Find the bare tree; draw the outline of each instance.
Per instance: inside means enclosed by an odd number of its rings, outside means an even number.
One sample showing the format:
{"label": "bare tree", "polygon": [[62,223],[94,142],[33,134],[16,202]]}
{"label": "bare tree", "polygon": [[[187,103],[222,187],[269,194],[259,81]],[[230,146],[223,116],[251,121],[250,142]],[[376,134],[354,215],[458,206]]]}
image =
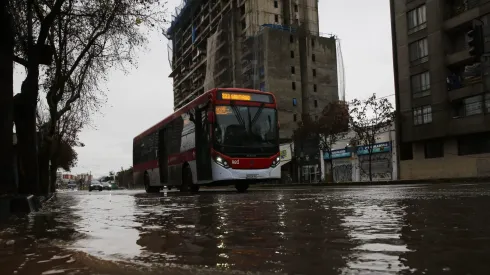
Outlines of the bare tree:
{"label": "bare tree", "polygon": [[372,157],[375,143],[379,139],[379,135],[388,129],[394,120],[395,116],[394,108],[387,98],[377,98],[375,93],[366,100],[362,101],[355,99],[350,105],[350,119],[352,130],[355,132],[356,136],[352,142],[361,147],[366,148],[368,157],[368,170],[369,180],[372,181]]}
{"label": "bare tree", "polygon": [[[16,14],[18,33],[18,57],[14,58],[18,63],[26,66],[28,73],[18,100],[16,124],[19,135],[24,138],[18,140],[24,149],[23,156],[25,170],[31,169],[32,175],[30,182],[37,182],[37,163],[29,162],[27,157],[36,151],[26,144],[34,135],[30,129],[33,121],[35,125],[35,115],[29,116],[35,113],[35,100],[38,94],[39,64],[48,64],[41,88],[46,94],[51,122],[48,125],[45,150],[50,151],[52,139],[56,132],[57,121],[72,108],[72,104],[83,97],[89,97],[101,92],[99,83],[103,81],[112,67],[119,65],[132,64],[135,50],[146,43],[146,30],[163,27],[164,20],[163,5],[160,0],[95,0],[91,1],[71,0],[46,0],[40,1],[20,0],[18,4],[11,5]],[[38,39],[33,52],[30,42],[36,34]],[[28,27],[26,32],[22,23],[26,23]],[[50,63],[50,56],[55,60]],[[49,45],[45,45],[45,41],[49,41]]]}
{"label": "bare tree", "polygon": [[13,136],[13,68],[14,46],[11,15],[9,11],[9,1],[2,1],[0,4],[0,37],[2,37],[2,41],[0,44],[0,86],[2,87],[0,93],[0,118],[1,122],[0,135],[0,175],[2,175],[2,179],[0,182],[0,194],[5,193],[12,193],[15,189],[14,179]]}
{"label": "bare tree", "polygon": [[[9,1],[9,7],[10,13],[13,17],[14,27],[15,50],[14,61],[26,68],[27,75],[21,86],[21,92],[14,96],[14,118],[18,143],[17,144],[20,165],[19,170],[19,193],[40,193],[38,173],[37,145],[36,122],[36,111],[39,87],[39,80],[40,70],[39,65],[50,63],[51,55],[49,49],[46,45],[47,36],[50,29],[65,0],[47,0],[40,3],[33,0],[16,0],[14,1]],[[33,14],[33,7],[35,3],[39,3],[43,8],[42,16],[36,18]]]}

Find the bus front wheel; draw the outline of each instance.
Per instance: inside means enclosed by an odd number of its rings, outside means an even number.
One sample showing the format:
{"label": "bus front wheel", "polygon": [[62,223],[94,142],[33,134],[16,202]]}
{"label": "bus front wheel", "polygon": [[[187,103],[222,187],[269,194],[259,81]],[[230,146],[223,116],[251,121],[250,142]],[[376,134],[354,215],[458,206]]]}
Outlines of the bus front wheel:
{"label": "bus front wheel", "polygon": [[246,192],[249,187],[249,184],[247,183],[239,183],[235,184],[235,186],[236,190],[240,193]]}

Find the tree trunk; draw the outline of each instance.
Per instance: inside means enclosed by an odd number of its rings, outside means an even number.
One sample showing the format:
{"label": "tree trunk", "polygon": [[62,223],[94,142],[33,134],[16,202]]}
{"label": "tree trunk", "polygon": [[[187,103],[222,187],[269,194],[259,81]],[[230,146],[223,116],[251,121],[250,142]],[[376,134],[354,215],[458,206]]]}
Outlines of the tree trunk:
{"label": "tree trunk", "polygon": [[57,175],[56,175],[58,164],[55,160],[52,160],[51,163],[50,169],[49,174],[50,172],[49,190],[51,194],[52,193],[56,192],[56,185]]}
{"label": "tree trunk", "polygon": [[3,1],[0,5],[0,37],[3,37],[3,41],[0,45],[0,118],[1,122],[0,135],[0,174],[2,178],[0,181],[0,194],[5,193],[14,193],[16,188],[14,178],[14,159],[13,136],[13,49],[13,37],[11,19],[8,10],[8,1]]}
{"label": "tree trunk", "polygon": [[50,174],[49,167],[49,151],[47,151],[47,143],[46,141],[42,141],[42,145],[40,150],[38,163],[39,167],[39,184],[41,189],[40,192],[44,194],[48,194],[49,192],[49,172]]}
{"label": "tree trunk", "polygon": [[22,85],[21,92],[14,97],[14,118],[18,141],[19,155],[19,193],[26,194],[40,194],[38,163],[38,140],[36,128],[36,114],[38,91],[38,84],[39,70],[37,64],[29,67],[27,76]]}
{"label": "tree trunk", "polygon": [[369,181],[372,182],[372,161],[371,163],[372,157],[372,152],[369,152]]}
{"label": "tree trunk", "polygon": [[332,156],[331,150],[329,153],[330,157],[330,168],[329,181],[333,183],[335,182],[334,176],[334,172],[333,170],[334,168]]}

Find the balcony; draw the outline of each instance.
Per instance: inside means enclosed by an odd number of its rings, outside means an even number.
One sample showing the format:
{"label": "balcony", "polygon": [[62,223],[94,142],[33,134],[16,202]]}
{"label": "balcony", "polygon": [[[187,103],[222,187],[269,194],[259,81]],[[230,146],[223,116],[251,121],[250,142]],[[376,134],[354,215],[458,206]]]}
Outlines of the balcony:
{"label": "balcony", "polygon": [[480,63],[475,63],[475,64],[457,69],[453,69],[447,76],[447,84],[448,96],[451,101],[474,95],[479,94],[483,92],[483,87],[481,73],[481,68]]}
{"label": "balcony", "polygon": [[446,20],[444,23],[444,29],[449,30],[472,20],[479,16],[479,10],[478,8],[480,4],[481,0],[451,0],[446,2],[446,17],[445,15]]}
{"label": "balcony", "polygon": [[490,131],[490,115],[481,113],[482,114],[477,114],[469,116],[459,117],[454,118],[450,120],[447,129],[447,135],[461,135],[465,134],[483,132]]}
{"label": "balcony", "polygon": [[469,51],[466,49],[464,49],[459,51],[446,55],[446,65],[451,66],[455,66],[467,63],[472,60],[472,58],[469,54]]}

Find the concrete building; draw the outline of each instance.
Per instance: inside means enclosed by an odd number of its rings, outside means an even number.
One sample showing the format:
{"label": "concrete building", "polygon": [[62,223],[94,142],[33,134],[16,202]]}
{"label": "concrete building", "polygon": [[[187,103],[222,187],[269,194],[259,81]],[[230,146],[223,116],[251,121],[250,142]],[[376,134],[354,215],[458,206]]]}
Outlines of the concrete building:
{"label": "concrete building", "polygon": [[[332,148],[332,156],[327,152],[323,153],[324,165],[322,171],[323,179],[325,171],[330,174],[330,161],[333,161],[333,174],[335,182],[369,181],[369,154],[367,146],[361,146],[353,150],[348,143],[356,136],[352,131],[347,133],[343,139],[338,141]],[[380,133],[376,138],[376,142],[373,146],[371,158],[371,169],[372,179],[376,181],[387,180],[394,180],[398,179],[398,159],[396,147],[395,125],[393,125]]]}
{"label": "concrete building", "polygon": [[396,96],[397,109],[400,116],[397,130],[400,143],[400,178],[408,179],[490,176],[490,95],[488,91],[489,76],[482,77],[481,68],[489,65],[474,61],[470,56],[467,47],[467,32],[475,19],[485,25],[489,24],[490,0],[412,0],[400,1],[390,0],[391,8]]}
{"label": "concrete building", "polygon": [[174,81],[174,108],[179,108],[206,90],[216,87],[241,87],[273,92],[278,100],[279,120],[281,124],[280,135],[281,139],[290,139],[293,130],[303,115],[317,116],[328,102],[339,99],[337,69],[337,56],[336,37],[320,37],[318,21],[318,0],[187,0],[177,9],[175,17],[167,33],[167,37],[172,41],[171,52],[172,76]]}

